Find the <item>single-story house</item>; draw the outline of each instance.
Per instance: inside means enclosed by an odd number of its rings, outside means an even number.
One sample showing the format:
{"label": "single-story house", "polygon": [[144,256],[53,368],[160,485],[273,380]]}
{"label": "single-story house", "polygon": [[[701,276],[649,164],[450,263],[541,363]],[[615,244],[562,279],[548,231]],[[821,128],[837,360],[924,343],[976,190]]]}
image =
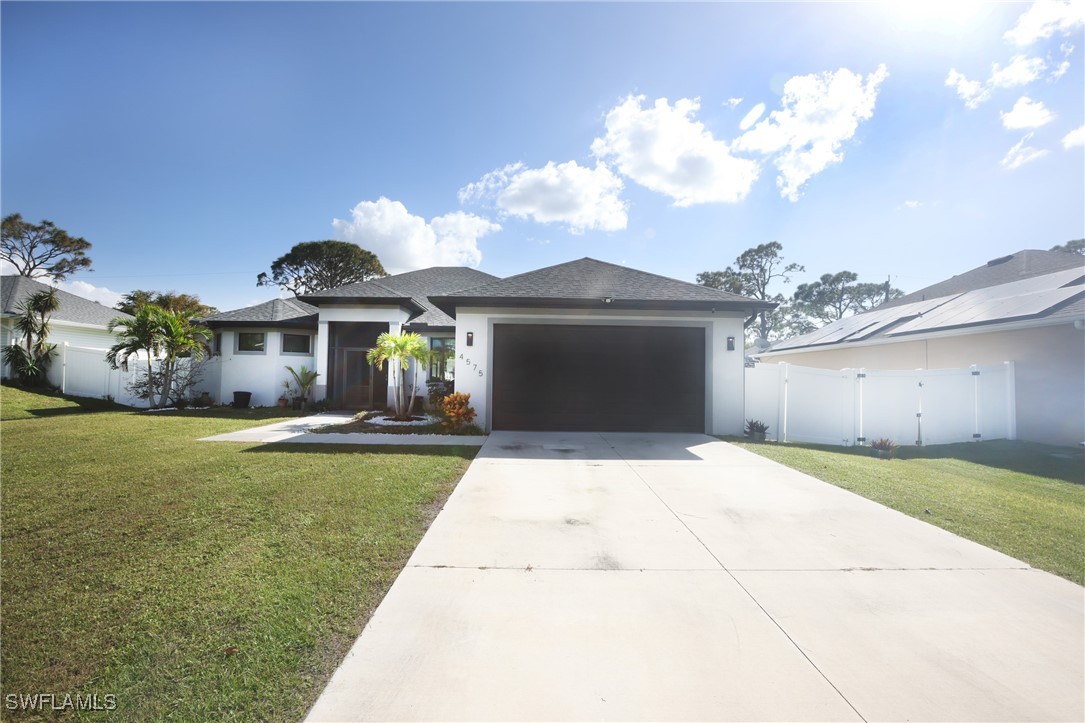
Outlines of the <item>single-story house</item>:
{"label": "single-story house", "polygon": [[780,362],[825,369],[859,368],[893,370],[957,368],[1008,361],[1014,362],[1017,435],[1022,439],[1054,444],[1081,444],[1085,436],[1085,257],[1058,251],[1027,250],[992,260],[987,264],[884,304],[871,311],[835,321],[811,333],[777,343],[758,355],[761,362]]}
{"label": "single-story house", "polygon": [[741,434],[744,419],[742,338],[744,320],[771,304],[706,287],[586,258],[502,279],[467,268],[437,267],[386,277],[210,316],[203,322],[214,330],[220,381],[217,398],[228,401],[233,391],[251,391],[254,404],[274,404],[288,375],[285,365],[315,367],[320,375],[313,394],[336,408],[359,409],[386,406],[392,394],[387,370],[374,370],[364,359],[380,332],[415,331],[428,338],[431,347],[453,351],[454,368],[438,359],[420,378],[454,378],[456,391],[469,393],[483,429],[678,431]]}
{"label": "single-story house", "polygon": [[[103,350],[107,350],[117,342],[115,336],[106,329],[112,318],[133,318],[126,314],[96,302],[62,290],[56,290],[60,308],[51,314],[49,342],[58,345],[58,353],[48,371],[49,383],[57,387],[61,386],[63,370],[61,348],[67,342],[70,346]],[[5,348],[15,341],[21,340],[14,328],[15,318],[20,314],[19,307],[34,293],[50,290],[51,286],[31,278],[17,275],[5,275],[0,278],[0,348]],[[4,364],[1,375],[8,378],[10,371]]]}

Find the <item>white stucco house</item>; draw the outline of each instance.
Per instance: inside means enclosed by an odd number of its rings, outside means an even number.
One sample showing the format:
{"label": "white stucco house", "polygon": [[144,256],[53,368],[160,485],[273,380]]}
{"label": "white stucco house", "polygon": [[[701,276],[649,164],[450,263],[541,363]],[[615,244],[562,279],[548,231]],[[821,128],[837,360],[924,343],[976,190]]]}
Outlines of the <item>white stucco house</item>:
{"label": "white stucco house", "polygon": [[229,401],[234,391],[251,391],[253,404],[273,405],[289,375],[284,366],[303,364],[320,372],[313,396],[336,408],[359,409],[386,406],[392,393],[387,372],[369,366],[364,358],[380,332],[415,331],[428,338],[432,348],[454,349],[454,369],[437,362],[420,377],[454,377],[456,391],[469,393],[483,429],[678,431],[741,434],[744,420],[742,334],[745,320],[770,304],[701,286],[586,258],[502,279],[467,268],[433,267],[214,315],[203,321],[215,331],[217,379],[210,384],[218,401]]}
{"label": "white stucco house", "polygon": [[824,369],[856,369],[901,370],[957,368],[1010,361],[1014,363],[1017,438],[1057,445],[1079,445],[1085,437],[1085,257],[1058,251],[1026,250],[992,260],[986,264],[877,307],[870,311],[837,321],[808,334],[777,343],[758,357],[762,363],[781,362]]}
{"label": "white stucco house", "polygon": [[[57,289],[59,309],[51,315],[49,342],[57,345],[57,354],[48,370],[47,377],[50,384],[58,388],[62,386],[64,370],[64,345],[87,349],[101,350],[102,354],[116,343],[116,337],[106,329],[109,322],[116,318],[133,318],[128,315],[94,301]],[[31,278],[15,275],[4,275],[0,280],[0,348],[6,347],[16,340],[17,334],[14,330],[14,319],[19,313],[19,306],[34,293],[49,290],[51,286]],[[5,364],[1,372],[4,378],[9,377],[10,371]]]}

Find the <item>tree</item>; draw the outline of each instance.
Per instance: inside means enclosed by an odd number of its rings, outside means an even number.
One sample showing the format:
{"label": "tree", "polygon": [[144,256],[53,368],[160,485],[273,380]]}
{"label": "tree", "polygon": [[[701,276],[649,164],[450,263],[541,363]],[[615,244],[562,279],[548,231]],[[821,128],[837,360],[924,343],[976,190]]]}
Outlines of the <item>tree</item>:
{"label": "tree", "polygon": [[[415,395],[414,390],[417,386],[418,368],[428,362],[429,352],[425,338],[416,333],[408,332],[395,335],[385,332],[378,336],[375,347],[367,353],[367,362],[382,370],[385,362],[389,363],[394,391],[393,401],[395,409],[395,418],[405,420],[409,418]],[[405,395],[405,375],[412,359],[415,360],[415,379],[409,403]]]}
{"label": "tree", "polygon": [[821,323],[828,323],[845,317],[851,314],[869,310],[885,302],[903,295],[903,291],[891,287],[889,281],[880,284],[874,283],[859,283],[857,274],[846,270],[833,274],[823,274],[818,281],[799,285],[793,294],[792,302],[797,310],[802,314]]}
{"label": "tree", "polygon": [[[697,274],[697,284],[779,304],[786,300],[782,294],[770,294],[769,287],[776,279],[785,284],[790,282],[790,274],[805,271],[804,267],[795,263],[785,264],[781,254],[783,247],[779,242],[774,241],[746,250],[736,258],[733,269],[730,265],[724,271],[708,271]],[[768,339],[773,330],[775,313],[772,309],[759,312],[745,324],[761,338]]]}
{"label": "tree", "polygon": [[[197,362],[203,359],[212,333],[208,328],[195,325],[183,314],[162,309],[153,305],[145,305],[138,308],[133,318],[117,317],[107,325],[111,333],[120,330],[118,342],[107,353],[106,360],[114,368],[126,366],[129,358],[143,352],[147,352],[147,371],[143,386],[136,384],[134,388],[142,391],[141,397],[147,398],[152,407],[161,408],[169,402],[174,390],[174,378],[182,358]],[[153,357],[161,357],[158,371],[153,370]]]}
{"label": "tree", "polygon": [[1070,241],[1064,244],[1054,246],[1049,250],[1056,251],[1060,251],[1085,255],[1085,239],[1079,239]]}
{"label": "tree", "polygon": [[44,383],[47,370],[55,353],[55,344],[48,344],[50,315],[59,309],[60,304],[55,287],[32,294],[19,305],[14,327],[25,343],[25,347],[15,343],[3,350],[3,360],[11,366],[12,371],[21,383],[35,386]]}
{"label": "tree", "polygon": [[387,275],[376,255],[352,243],[332,240],[297,243],[288,253],[275,260],[271,265],[271,274],[262,273],[257,276],[257,286],[276,285],[297,295],[316,292]]}
{"label": "tree", "polygon": [[153,304],[161,308],[179,313],[191,318],[202,318],[218,312],[216,308],[202,303],[198,295],[193,295],[171,291],[163,292],[137,289],[125,294],[122,299],[114,308],[119,311],[134,315],[140,306],[148,304]]}
{"label": "tree", "polygon": [[856,283],[852,294],[855,314],[871,310],[888,301],[899,298],[904,295],[902,290],[892,287],[889,280],[883,283]]}
{"label": "tree", "polygon": [[30,277],[47,276],[58,281],[82,269],[90,269],[92,262],[85,252],[93,246],[83,238],[74,237],[47,219],[38,224],[32,224],[24,221],[19,213],[14,213],[3,218],[0,246],[0,258],[14,265],[19,275]]}

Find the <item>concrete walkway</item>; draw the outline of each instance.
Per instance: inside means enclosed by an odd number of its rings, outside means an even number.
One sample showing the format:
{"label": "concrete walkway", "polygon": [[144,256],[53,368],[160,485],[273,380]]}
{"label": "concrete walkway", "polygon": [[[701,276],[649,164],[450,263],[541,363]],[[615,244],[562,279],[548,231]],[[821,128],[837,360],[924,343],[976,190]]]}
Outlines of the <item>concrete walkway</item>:
{"label": "concrete walkway", "polygon": [[243,430],[203,438],[198,441],[222,442],[279,443],[318,444],[401,445],[424,446],[482,446],[487,438],[483,436],[465,436],[414,434],[346,433],[339,434],[313,433],[313,429],[334,424],[344,424],[354,419],[354,415],[349,413],[322,413],[314,415]]}
{"label": "concrete walkway", "polygon": [[310,713],[309,720],[542,720],[961,721],[1082,720],[1085,716],[1085,605],[1082,587],[715,439],[694,435],[493,433]]}

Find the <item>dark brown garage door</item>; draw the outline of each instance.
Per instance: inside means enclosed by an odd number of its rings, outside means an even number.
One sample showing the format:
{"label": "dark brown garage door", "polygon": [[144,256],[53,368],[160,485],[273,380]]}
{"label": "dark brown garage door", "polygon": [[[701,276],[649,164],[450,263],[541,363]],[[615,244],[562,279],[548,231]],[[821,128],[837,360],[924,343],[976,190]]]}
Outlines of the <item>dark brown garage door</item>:
{"label": "dark brown garage door", "polygon": [[494,326],[493,363],[493,428],[506,430],[703,432],[705,428],[705,334],[703,328],[610,326],[498,324]]}

